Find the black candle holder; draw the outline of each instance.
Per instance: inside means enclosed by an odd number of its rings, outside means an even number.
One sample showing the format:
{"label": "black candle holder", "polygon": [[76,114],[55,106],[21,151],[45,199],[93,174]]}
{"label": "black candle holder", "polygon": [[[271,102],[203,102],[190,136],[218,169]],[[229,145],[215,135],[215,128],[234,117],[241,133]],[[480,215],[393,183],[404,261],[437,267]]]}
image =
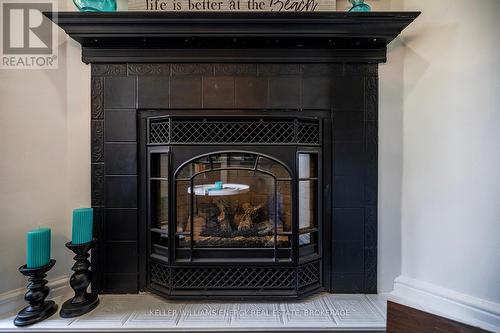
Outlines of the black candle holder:
{"label": "black candle holder", "polygon": [[64,318],[70,318],[80,316],[93,310],[99,303],[99,299],[97,293],[90,293],[86,291],[91,282],[91,272],[89,269],[91,265],[88,259],[90,250],[97,240],[93,240],[83,244],[74,244],[71,242],[65,243],[66,247],[72,251],[77,255],[73,258],[76,261],[72,268],[74,272],[70,279],[70,284],[75,293],[74,297],[66,301],[61,307],[60,316]]}
{"label": "black candle holder", "polygon": [[45,300],[51,290],[46,285],[48,280],[45,280],[46,274],[55,264],[56,260],[52,259],[47,265],[35,268],[29,268],[25,264],[18,269],[22,274],[28,277],[29,284],[27,285],[28,290],[25,295],[24,299],[30,304],[20,311],[14,320],[14,325],[19,326],[28,326],[46,319],[56,313],[58,307],[53,300],[45,301]]}

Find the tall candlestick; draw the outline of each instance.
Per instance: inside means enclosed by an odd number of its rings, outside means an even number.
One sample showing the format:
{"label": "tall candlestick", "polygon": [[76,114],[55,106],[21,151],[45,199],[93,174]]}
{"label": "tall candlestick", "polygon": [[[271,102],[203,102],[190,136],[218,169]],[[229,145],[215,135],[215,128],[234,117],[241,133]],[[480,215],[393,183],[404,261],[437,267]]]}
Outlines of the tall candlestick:
{"label": "tall candlestick", "polygon": [[72,238],[72,244],[82,244],[90,242],[92,240],[93,218],[93,208],[79,208],[73,210]]}
{"label": "tall candlestick", "polygon": [[73,244],[70,242],[65,245],[77,255],[74,258],[76,261],[72,268],[74,272],[70,279],[71,288],[75,291],[75,296],[65,302],[61,307],[60,316],[64,318],[70,318],[80,316],[93,310],[99,303],[99,299],[97,293],[88,293],[87,290],[92,278],[92,273],[89,269],[91,265],[88,259],[90,250],[97,241],[93,240],[82,244]]}
{"label": "tall candlestick", "polygon": [[29,231],[26,236],[27,240],[27,268],[36,268],[41,267],[46,265],[50,263],[51,249],[51,228],[40,228]]}

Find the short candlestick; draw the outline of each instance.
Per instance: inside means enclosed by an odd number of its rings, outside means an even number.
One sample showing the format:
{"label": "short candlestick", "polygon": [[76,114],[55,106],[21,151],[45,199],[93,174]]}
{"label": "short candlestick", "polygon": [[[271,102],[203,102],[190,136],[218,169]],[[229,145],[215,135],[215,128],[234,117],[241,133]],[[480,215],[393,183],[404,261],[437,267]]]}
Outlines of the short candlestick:
{"label": "short candlestick", "polygon": [[40,267],[29,268],[25,264],[18,269],[21,273],[29,278],[28,290],[25,295],[24,299],[30,304],[20,311],[14,320],[14,324],[17,326],[28,326],[46,319],[53,315],[57,310],[58,307],[53,300],[45,301],[45,299],[51,290],[46,285],[48,280],[45,280],[46,274],[54,265],[56,261],[52,259],[48,264]]}

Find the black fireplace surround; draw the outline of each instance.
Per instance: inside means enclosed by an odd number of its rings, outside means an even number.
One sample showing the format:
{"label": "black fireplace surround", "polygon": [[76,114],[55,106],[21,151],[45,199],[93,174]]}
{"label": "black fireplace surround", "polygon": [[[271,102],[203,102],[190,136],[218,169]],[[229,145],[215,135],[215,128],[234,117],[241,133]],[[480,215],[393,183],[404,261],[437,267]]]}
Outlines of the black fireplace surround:
{"label": "black fireplace surround", "polygon": [[82,45],[83,62],[91,63],[91,192],[97,245],[92,254],[93,288],[101,293],[135,293],[148,290],[172,298],[228,297],[234,298],[299,297],[324,290],[341,293],[377,293],[378,63],[386,61],[386,46],[420,13],[412,12],[334,13],[226,13],[212,14],[124,12],[120,13],[44,13]]}

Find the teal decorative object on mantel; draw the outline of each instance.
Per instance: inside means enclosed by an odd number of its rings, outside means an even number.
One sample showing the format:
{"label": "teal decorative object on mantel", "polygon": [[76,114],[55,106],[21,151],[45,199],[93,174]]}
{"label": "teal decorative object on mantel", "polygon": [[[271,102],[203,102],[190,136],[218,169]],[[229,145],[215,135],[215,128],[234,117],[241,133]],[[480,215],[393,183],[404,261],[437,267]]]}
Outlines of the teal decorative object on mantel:
{"label": "teal decorative object on mantel", "polygon": [[38,268],[49,264],[51,257],[51,228],[38,228],[30,231],[26,234],[27,244],[27,268],[31,269],[34,268]]}
{"label": "teal decorative object on mantel", "polygon": [[73,210],[72,233],[72,244],[84,244],[92,241],[93,231],[93,208],[79,208]]}
{"label": "teal decorative object on mantel", "polygon": [[349,10],[349,12],[369,12],[371,11],[371,7],[368,4],[364,3],[364,0],[349,0],[349,2],[353,5]]}
{"label": "teal decorative object on mantel", "polygon": [[73,0],[74,3],[78,10],[84,12],[109,12],[116,11],[117,7],[116,0]]}

